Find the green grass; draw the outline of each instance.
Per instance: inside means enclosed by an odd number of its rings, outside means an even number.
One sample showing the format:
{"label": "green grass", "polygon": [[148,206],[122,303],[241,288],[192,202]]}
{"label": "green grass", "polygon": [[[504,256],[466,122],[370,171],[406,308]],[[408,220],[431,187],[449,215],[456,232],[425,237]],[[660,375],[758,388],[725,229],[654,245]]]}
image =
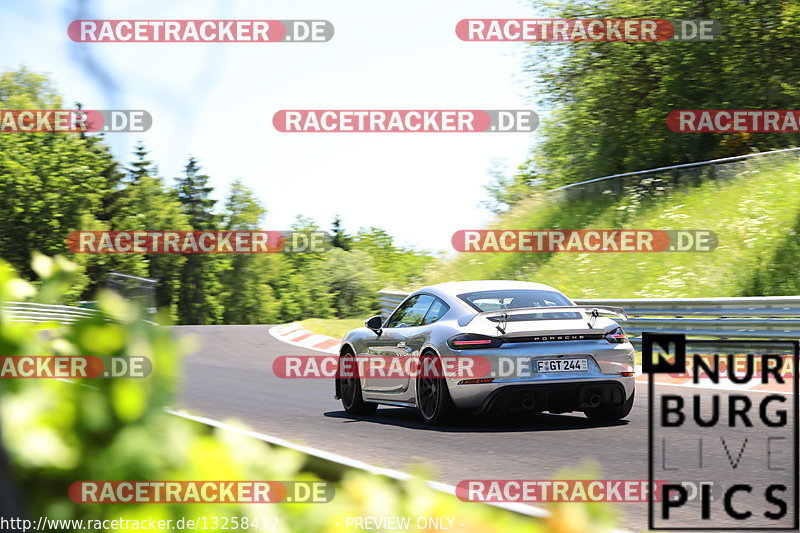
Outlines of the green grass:
{"label": "green grass", "polygon": [[360,319],[328,319],[312,318],[301,321],[301,325],[314,333],[326,335],[340,339],[349,331],[364,325],[364,320]]}
{"label": "green grass", "polygon": [[508,229],[679,229],[712,230],[717,234],[719,245],[713,252],[655,253],[571,253],[549,254],[523,253],[462,253],[431,275],[431,282],[461,279],[517,279],[542,282],[554,286],[572,297],[692,297],[793,294],[800,292],[798,233],[800,229],[800,161],[766,158],[750,162],[735,179],[718,182],[710,181],[641,203],[624,198],[615,202],[599,197],[580,202],[560,203],[534,198],[498,218],[490,227]]}

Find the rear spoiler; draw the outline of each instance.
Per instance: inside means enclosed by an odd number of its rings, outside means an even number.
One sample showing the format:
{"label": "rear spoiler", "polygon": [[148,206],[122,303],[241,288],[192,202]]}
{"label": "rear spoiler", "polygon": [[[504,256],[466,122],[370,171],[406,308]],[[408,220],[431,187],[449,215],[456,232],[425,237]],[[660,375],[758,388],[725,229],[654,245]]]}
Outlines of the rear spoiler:
{"label": "rear spoiler", "polygon": [[591,317],[606,316],[611,315],[625,320],[629,319],[623,308],[619,307],[603,306],[544,306],[542,307],[529,307],[483,312],[467,317],[464,322],[459,324],[461,327],[468,325],[476,318],[481,318],[490,319],[496,317],[507,317],[535,313],[552,313],[575,312],[583,312],[587,314]]}

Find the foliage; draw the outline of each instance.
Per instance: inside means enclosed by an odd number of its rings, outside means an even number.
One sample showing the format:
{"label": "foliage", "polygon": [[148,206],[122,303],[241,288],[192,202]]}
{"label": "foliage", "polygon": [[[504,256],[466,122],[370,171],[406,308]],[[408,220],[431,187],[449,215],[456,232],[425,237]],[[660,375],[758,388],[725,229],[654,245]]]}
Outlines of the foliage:
{"label": "foliage", "polygon": [[[112,230],[139,230],[154,231],[166,229],[183,231],[192,229],[188,218],[182,211],[180,203],[159,174],[155,164],[147,159],[148,151],[140,142],[135,149],[136,160],[131,164],[127,179],[122,185],[116,207],[116,212],[109,225]],[[89,287],[87,294],[102,284],[108,272],[120,272],[159,280],[156,290],[155,301],[157,307],[169,309],[172,315],[176,313],[181,270],[186,257],[171,254],[125,255],[103,255],[89,256],[87,270],[95,285]]]}
{"label": "foliage", "polygon": [[[178,300],[178,315],[182,324],[215,324],[220,322],[223,310],[219,300],[220,284],[219,276],[224,268],[224,258],[203,254],[188,254],[180,272],[180,284]],[[199,231],[212,231],[218,229],[218,218],[213,209],[216,201],[209,197],[214,188],[208,185],[210,177],[200,173],[201,168],[194,157],[190,157],[184,170],[184,176],[178,179],[176,186],[178,199],[192,229]]]}
{"label": "foliage", "polygon": [[544,179],[552,186],[623,172],[791,146],[800,142],[800,134],[755,133],[751,134],[673,133],[666,126],[666,116],[675,109],[794,109],[800,92],[800,46],[795,29],[800,23],[800,5],[796,2],[746,2],[739,0],[642,0],[562,0],[552,3],[549,14],[554,18],[614,18],[716,19],[722,25],[722,39],[710,42],[600,42],[532,43],[529,72],[542,106],[553,112],[537,133],[543,138],[534,157]]}
{"label": "foliage", "polygon": [[[221,287],[221,295],[220,299],[223,310],[223,324],[261,324],[275,322],[279,316],[279,304],[268,281],[269,259],[262,255],[236,254],[227,259],[226,269],[220,273]],[[266,211],[251,189],[236,179],[231,185],[222,216],[224,229],[228,231],[256,231],[261,229],[261,223],[266,215]]]}
{"label": "foliage", "polygon": [[[0,228],[0,255],[28,277],[34,276],[29,267],[33,250],[51,255],[64,250],[66,237],[70,231],[80,228],[83,214],[102,210],[102,191],[109,187],[109,166],[113,167],[107,148],[101,143],[70,133],[7,133],[0,136]],[[0,107],[8,109],[59,108],[62,104],[51,83],[43,76],[24,69],[0,74]]]}
{"label": "foliage", "polygon": [[481,204],[495,214],[499,214],[523,201],[531,195],[534,187],[542,184],[542,180],[536,176],[536,171],[531,164],[520,165],[512,176],[509,172],[499,161],[493,161],[489,174],[492,182],[484,185],[484,189],[489,196],[490,200],[485,200]]}
{"label": "foliage", "polygon": [[[24,133],[0,135],[0,224],[0,257],[10,262],[27,280],[36,281],[36,274],[28,265],[35,250],[50,256],[66,252],[66,237],[72,230],[122,231],[261,230],[266,218],[265,209],[253,191],[238,180],[232,182],[223,205],[218,209],[210,176],[203,173],[198,159],[190,156],[182,176],[168,185],[141,140],[134,146],[133,161],[124,166],[113,158],[101,135],[82,135],[66,133]],[[73,257],[78,267],[64,303],[90,298],[99,289],[106,286],[110,272],[156,279],[155,305],[182,324],[242,324],[282,322],[312,317],[345,317],[369,314],[375,305],[376,291],[385,286],[405,286],[417,280],[422,270],[433,261],[431,255],[396,246],[389,234],[374,227],[351,236],[345,230],[338,214],[332,224],[332,248],[330,252],[263,255],[149,254],[80,254]],[[62,108],[61,99],[47,77],[21,69],[0,75],[0,106],[7,108]],[[311,218],[298,216],[292,230],[319,231],[319,225]]]}
{"label": "foliage", "polygon": [[371,255],[361,249],[348,252],[335,247],[326,254],[326,261],[322,264],[321,273],[329,282],[330,290],[333,296],[332,306],[335,310],[336,316],[340,318],[369,315],[377,306],[377,291],[381,288],[378,279],[377,273],[372,265]]}
{"label": "foliage", "polygon": [[345,231],[342,226],[342,218],[337,214],[332,222],[331,231],[331,242],[332,246],[342,249],[346,251],[350,249],[352,239]]}
{"label": "foliage", "polygon": [[371,257],[381,285],[385,288],[404,288],[420,283],[422,279],[426,269],[437,262],[435,258],[429,254],[405,247],[397,246],[391,236],[384,230],[374,227],[362,228],[354,235],[351,246],[352,250],[364,252]]}

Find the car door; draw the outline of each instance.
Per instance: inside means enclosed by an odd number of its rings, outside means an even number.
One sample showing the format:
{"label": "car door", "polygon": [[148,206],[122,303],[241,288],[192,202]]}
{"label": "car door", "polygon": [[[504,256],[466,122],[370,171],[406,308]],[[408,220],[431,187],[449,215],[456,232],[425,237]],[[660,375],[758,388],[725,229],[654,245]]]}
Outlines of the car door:
{"label": "car door", "polygon": [[[418,357],[421,353],[423,346],[428,338],[431,325],[438,320],[449,310],[449,306],[439,298],[431,296],[432,300],[424,314],[415,324],[402,329],[398,328],[398,332],[404,337],[399,340],[398,348],[402,348],[405,352],[399,355],[406,357]],[[403,391],[409,390],[412,394],[414,390],[410,387],[411,381],[414,377],[407,373],[402,376],[401,382],[396,385]]]}
{"label": "car door", "polygon": [[[436,299],[432,296],[425,294],[420,294],[410,298],[398,307],[385,323],[380,334],[366,344],[368,358],[377,357],[386,358],[388,363],[393,363],[392,359],[397,359],[397,364],[406,369],[406,358],[418,354],[424,340],[423,322],[428,311]],[[375,393],[399,396],[408,390],[409,378],[405,373],[394,373],[389,377],[379,377],[368,372],[364,380],[365,384],[364,390]]]}

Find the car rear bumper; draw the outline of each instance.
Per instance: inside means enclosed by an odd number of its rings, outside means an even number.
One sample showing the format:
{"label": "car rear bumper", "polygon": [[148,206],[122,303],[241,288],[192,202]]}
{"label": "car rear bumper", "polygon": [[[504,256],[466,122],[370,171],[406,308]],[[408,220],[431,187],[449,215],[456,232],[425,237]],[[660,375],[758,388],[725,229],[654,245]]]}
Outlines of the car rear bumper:
{"label": "car rear bumper", "polygon": [[621,404],[633,394],[635,389],[635,377],[605,377],[597,379],[565,380],[552,380],[545,382],[507,383],[498,383],[450,385],[450,392],[456,407],[484,413],[527,411],[533,412],[546,411],[558,413],[562,412],[579,411],[595,406],[598,401],[605,404]]}
{"label": "car rear bumper", "polygon": [[582,410],[602,404],[622,404],[626,398],[624,386],[616,381],[596,381],[585,383],[559,383],[528,385],[514,385],[501,387],[489,394],[477,410],[483,413],[492,413],[522,411],[547,411],[557,413]]}

